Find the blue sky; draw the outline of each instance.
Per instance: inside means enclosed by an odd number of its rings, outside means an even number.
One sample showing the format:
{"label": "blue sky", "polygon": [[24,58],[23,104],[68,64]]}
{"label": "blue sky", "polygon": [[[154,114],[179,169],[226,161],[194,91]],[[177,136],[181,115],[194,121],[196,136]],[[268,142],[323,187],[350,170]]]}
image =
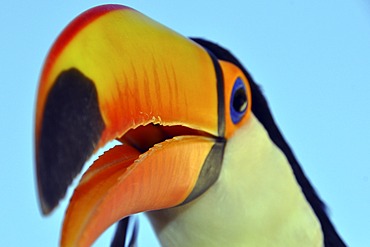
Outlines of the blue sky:
{"label": "blue sky", "polygon": [[[339,1],[299,1],[295,0],[273,1],[242,1],[230,0],[217,4],[213,1],[147,1],[138,0],[115,2],[130,6],[184,35],[208,38],[228,48],[240,59],[263,89],[281,130],[292,147],[306,173],[330,209],[331,217],[339,232],[350,246],[367,246],[370,242],[370,86],[370,4],[365,0]],[[33,128],[35,97],[41,68],[48,50],[60,31],[77,15],[90,7],[106,3],[102,1],[23,1],[3,2],[0,12],[1,37],[0,42],[0,71],[2,76],[0,86],[0,128],[2,132],[0,151],[2,161],[0,167],[0,236],[0,246],[57,246],[62,220],[67,200],[49,217],[42,217],[38,206],[34,168]],[[145,218],[141,217],[140,246],[155,246]],[[94,246],[106,246],[112,234],[108,232]]]}

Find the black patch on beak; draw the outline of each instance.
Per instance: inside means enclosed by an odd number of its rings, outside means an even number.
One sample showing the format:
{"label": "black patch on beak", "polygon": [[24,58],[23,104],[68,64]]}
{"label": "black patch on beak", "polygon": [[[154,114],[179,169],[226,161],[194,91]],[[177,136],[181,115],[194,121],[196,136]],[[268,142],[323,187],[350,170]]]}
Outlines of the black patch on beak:
{"label": "black patch on beak", "polygon": [[217,83],[218,106],[218,136],[220,137],[224,137],[225,133],[225,105],[224,94],[225,96],[224,89],[224,84],[223,73],[217,57],[213,54],[213,52],[204,45],[204,41],[201,39],[196,38],[192,38],[190,39],[197,43],[205,49],[208,53],[213,63],[215,71]]}
{"label": "black patch on beak", "polygon": [[190,194],[180,205],[183,205],[195,199],[201,195],[205,192],[218,180],[221,170],[222,166],[223,158],[226,142],[224,139],[219,139],[213,146],[208,155],[204,163],[193,191]]}
{"label": "black patch on beak", "polygon": [[92,154],[100,138],[105,125],[100,112],[96,87],[92,81],[75,68],[64,71],[58,76],[47,97],[43,114],[39,139],[36,156],[37,162],[37,175],[39,192],[43,214],[47,214],[58,205],[59,200],[64,197],[67,189],[73,179],[81,170],[85,162]]}

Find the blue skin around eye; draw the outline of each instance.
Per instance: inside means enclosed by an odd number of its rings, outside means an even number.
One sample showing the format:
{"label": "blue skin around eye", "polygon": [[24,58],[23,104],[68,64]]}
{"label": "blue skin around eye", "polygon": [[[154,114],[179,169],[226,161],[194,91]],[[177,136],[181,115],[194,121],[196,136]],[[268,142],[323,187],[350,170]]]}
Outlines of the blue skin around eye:
{"label": "blue skin around eye", "polygon": [[235,82],[232,90],[232,94],[230,100],[230,110],[231,118],[233,123],[236,124],[241,121],[246,112],[246,108],[244,111],[240,112],[234,109],[233,105],[233,101],[236,93],[238,90],[242,88],[246,91],[246,89],[242,79],[238,77]]}

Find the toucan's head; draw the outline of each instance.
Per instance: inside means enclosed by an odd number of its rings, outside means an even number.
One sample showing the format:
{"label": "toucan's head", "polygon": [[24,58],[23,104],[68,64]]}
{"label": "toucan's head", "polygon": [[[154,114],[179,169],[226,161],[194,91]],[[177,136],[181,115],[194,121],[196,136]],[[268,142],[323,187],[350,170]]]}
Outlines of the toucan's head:
{"label": "toucan's head", "polygon": [[217,59],[212,53],[192,40],[183,37],[148,18],[133,9],[117,5],[107,5],[94,8],[82,14],[67,27],[56,41],[46,60],[39,87],[36,118],[36,158],[39,195],[43,213],[47,214],[56,207],[72,180],[81,170],[83,165],[91,155],[110,141],[116,139],[123,143],[102,155],[88,170],[82,178],[71,200],[64,224],[62,243],[68,246],[72,243],[89,244],[110,225],[122,218],[138,212],[174,207],[191,201],[204,193],[217,179],[222,168],[224,147],[237,129],[246,123],[250,117],[252,100],[249,82],[243,72],[235,64]]}
{"label": "toucan's head", "polygon": [[[117,140],[123,143],[107,151],[95,161],[83,176],[72,197],[65,216],[61,242],[62,246],[89,246],[106,228],[123,218],[139,212],[168,209],[189,204],[205,195],[217,182],[224,167],[225,151],[230,144],[238,146],[242,135],[245,142],[256,140],[256,132],[247,129],[255,125],[255,115],[263,125],[272,124],[272,130],[268,133],[273,141],[285,152],[291,153],[287,157],[290,162],[294,173],[303,184],[307,182],[285,142],[274,124],[264,99],[246,71],[226,50],[204,40],[186,38],[163,26],[132,9],[118,5],[105,5],[88,10],[73,21],[57,39],[46,60],[41,76],[37,100],[36,123],[36,163],[38,187],[41,207],[44,214],[50,213],[64,196],[67,188],[91,155],[110,141]],[[311,205],[316,214],[323,208],[320,200],[316,205]],[[305,195],[310,191],[316,199],[316,195],[308,183],[310,188],[302,188]],[[252,100],[257,102],[260,108],[252,107]],[[229,153],[228,157],[236,157]]]}

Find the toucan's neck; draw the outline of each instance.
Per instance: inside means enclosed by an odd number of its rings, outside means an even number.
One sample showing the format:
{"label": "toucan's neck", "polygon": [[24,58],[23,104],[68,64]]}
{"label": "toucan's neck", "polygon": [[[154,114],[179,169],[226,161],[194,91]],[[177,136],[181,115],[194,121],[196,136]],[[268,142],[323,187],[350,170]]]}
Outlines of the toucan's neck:
{"label": "toucan's neck", "polygon": [[225,151],[223,166],[219,179],[208,191],[197,199],[183,206],[149,213],[151,221],[163,246],[323,246],[323,237],[320,224],[310,205],[306,200],[289,164],[285,156],[270,139],[266,131],[257,119],[253,115],[248,124],[242,126],[228,142]]}

